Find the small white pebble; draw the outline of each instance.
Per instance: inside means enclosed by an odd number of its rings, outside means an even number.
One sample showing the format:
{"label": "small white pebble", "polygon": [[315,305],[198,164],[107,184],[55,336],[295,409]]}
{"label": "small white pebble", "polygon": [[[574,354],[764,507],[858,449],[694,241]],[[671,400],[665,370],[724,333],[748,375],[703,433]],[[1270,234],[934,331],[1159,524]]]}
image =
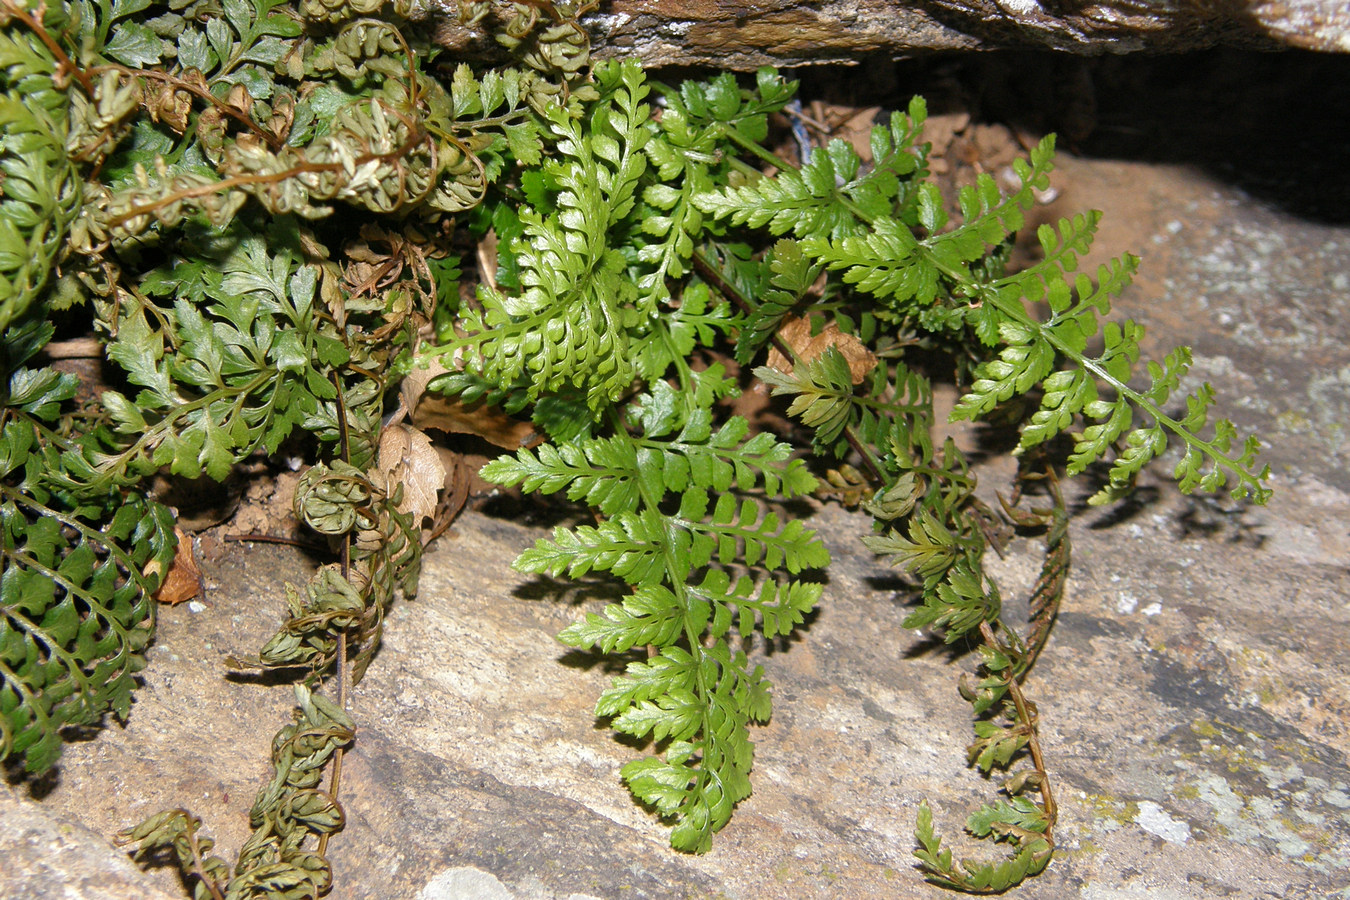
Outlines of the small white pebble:
{"label": "small white pebble", "polygon": [[192,613],[200,613],[205,611],[207,607],[201,602],[197,600],[193,600],[188,602],[188,610]]}

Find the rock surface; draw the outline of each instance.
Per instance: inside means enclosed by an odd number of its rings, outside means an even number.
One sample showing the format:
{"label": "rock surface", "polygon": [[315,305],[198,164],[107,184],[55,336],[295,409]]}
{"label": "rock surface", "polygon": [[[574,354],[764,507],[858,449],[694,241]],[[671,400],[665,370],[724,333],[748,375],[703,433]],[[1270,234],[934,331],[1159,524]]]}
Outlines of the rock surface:
{"label": "rock surface", "polygon": [[124,855],[113,851],[105,837],[69,817],[62,816],[0,788],[0,852],[4,855],[0,869],[0,896],[14,900],[125,900],[131,896],[145,900],[178,900],[181,894],[147,877]]}
{"label": "rock surface", "polygon": [[[1160,467],[1129,506],[1082,513],[1073,526],[1075,566],[1059,623],[1026,689],[1042,712],[1043,738],[1060,805],[1060,853],[1046,874],[1011,896],[1032,900],[1162,898],[1329,898],[1350,883],[1350,470],[1350,227],[1295,216],[1185,165],[1061,157],[1061,211],[1104,208],[1100,253],[1139,252],[1145,263],[1119,308],[1148,325],[1151,354],[1184,341],[1195,346],[1194,381],[1213,381],[1224,409],[1268,439],[1277,495],[1264,509],[1176,496]],[[755,790],[704,858],[671,853],[666,832],[619,784],[618,767],[639,753],[592,717],[593,702],[613,674],[613,665],[556,644],[555,632],[604,600],[598,586],[572,592],[515,575],[508,564],[549,522],[471,512],[429,553],[419,598],[394,607],[384,647],[352,701],[361,735],[345,766],[342,799],[350,821],[331,847],[342,900],[570,900],[686,897],[749,900],[942,898],[912,870],[914,808],[928,797],[942,832],[957,837],[963,817],[993,792],[962,765],[971,723],[953,685],[974,664],[901,627],[910,600],[857,540],[866,520],[829,506],[813,517],[834,558],[822,608],[798,638],[761,655],[776,692],[773,722],[756,731]],[[283,581],[302,581],[311,563],[295,550],[257,545],[207,567],[208,603],[168,608],[128,724],[69,745],[55,780],[0,789],[0,898],[178,897],[178,876],[164,867],[136,873],[107,837],[160,808],[189,806],[225,849],[235,850],[247,834],[247,808],[266,773],[266,746],[291,709],[290,687],[225,679],[221,659],[257,648],[279,621]],[[1040,565],[1034,541],[1017,541],[997,571],[1010,596],[1030,583]],[[986,497],[1011,475],[1004,459],[980,467]],[[1344,201],[1344,177],[1322,191]]]}
{"label": "rock surface", "polygon": [[[1223,44],[1275,49],[1289,47],[1338,52],[1350,52],[1350,5],[1324,0],[1261,0],[1240,4],[1217,4],[1204,0],[1152,3],[1129,0],[1077,3],[1040,2],[1033,0],[844,0],[751,2],[718,0],[613,0],[585,19],[600,56],[635,55],[652,65],[699,65],[748,70],[762,65],[789,66],[827,62],[847,62],[868,54],[901,56],[930,51],[1037,47],[1091,55],[1136,52],[1182,52]],[[455,2],[434,0],[432,8],[455,14]]]}

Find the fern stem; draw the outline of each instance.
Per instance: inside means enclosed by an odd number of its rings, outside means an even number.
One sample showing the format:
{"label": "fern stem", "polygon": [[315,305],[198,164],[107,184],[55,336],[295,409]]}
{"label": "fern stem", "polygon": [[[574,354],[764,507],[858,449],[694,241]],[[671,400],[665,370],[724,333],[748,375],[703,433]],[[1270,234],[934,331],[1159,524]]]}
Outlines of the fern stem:
{"label": "fern stem", "polygon": [[721,127],[722,134],[766,163],[780,170],[784,170],[796,168],[793,164],[773,153],[759,143],[746,137],[736,128],[723,123]]}
{"label": "fern stem", "polygon": [[[708,720],[708,711],[711,707],[710,699],[715,686],[707,684],[703,662],[705,649],[699,632],[695,630],[689,613],[690,605],[686,580],[674,577],[679,568],[670,541],[661,541],[661,550],[665,569],[669,576],[668,583],[681,611],[681,624],[690,653],[696,660],[693,670],[701,709],[700,714],[699,736],[706,740],[711,738],[713,731]],[[614,434],[632,442],[632,437],[625,425],[619,408],[612,407],[609,414],[610,422]],[[658,510],[661,498],[653,496],[644,480],[638,478],[636,482],[642,505],[649,509]],[[717,777],[714,771],[705,767],[701,760],[698,777]]]}
{"label": "fern stem", "polygon": [[[337,632],[336,654],[334,661],[334,675],[338,688],[338,706],[345,714],[348,710],[348,694],[349,678],[347,629],[343,628]],[[340,378],[337,372],[332,371],[329,376],[338,392],[335,404],[339,427],[340,455],[344,462],[350,462],[350,446],[349,427]],[[341,744],[334,749],[329,788],[329,794],[336,805],[339,795],[342,765],[345,749]],[[342,577],[349,580],[351,572],[351,533],[346,533],[342,538],[340,562]],[[316,853],[321,857],[325,856],[330,833],[326,832],[319,837]]]}
{"label": "fern stem", "polygon": [[[1034,768],[1040,779],[1036,789],[1040,795],[1047,822],[1047,826],[1043,834],[1052,851],[1055,845],[1053,829],[1057,819],[1057,808],[1039,740],[1036,719],[1016,677],[1010,677],[1007,681],[1008,694],[1012,697],[1019,720],[1027,730],[1028,748]],[[980,623],[980,634],[988,646],[998,649],[1001,645],[990,622],[986,620]]]}
{"label": "fern stem", "polygon": [[[221,192],[233,188],[281,182],[304,173],[325,172],[344,172],[345,166],[344,162],[324,163],[305,162],[288,170],[233,176],[183,189],[110,217],[104,224],[109,228],[116,227],[143,215],[148,215],[165,206],[186,200]],[[426,132],[420,129],[413,129],[409,141],[387,153],[365,153],[355,157],[354,164],[359,166],[369,162],[387,162],[396,161],[410,154],[414,148],[426,140]]]}
{"label": "fern stem", "polygon": [[[348,709],[348,688],[349,680],[347,658],[347,633],[345,628],[338,632],[336,657],[334,665],[335,678],[338,683],[339,708],[345,713]],[[345,747],[339,744],[333,751],[332,766],[329,785],[329,794],[335,804],[338,804]],[[326,832],[319,837],[316,852],[321,858],[325,856],[331,832]],[[344,558],[344,578],[348,574],[346,566],[347,562]],[[345,552],[350,541],[350,536],[344,543]]]}
{"label": "fern stem", "polygon": [[214,900],[226,900],[218,884],[207,872],[201,853],[197,832],[197,828],[193,818],[185,808],[179,811],[183,815],[188,833],[188,842],[193,862],[193,866],[201,882],[209,892]]}
{"label": "fern stem", "polygon": [[78,67],[52,37],[43,24],[26,10],[9,0],[0,0],[8,14],[22,22],[26,26],[41,40],[58,64],[58,73],[68,73],[78,80],[86,94],[92,99],[95,95],[95,90],[92,80],[86,72]]}

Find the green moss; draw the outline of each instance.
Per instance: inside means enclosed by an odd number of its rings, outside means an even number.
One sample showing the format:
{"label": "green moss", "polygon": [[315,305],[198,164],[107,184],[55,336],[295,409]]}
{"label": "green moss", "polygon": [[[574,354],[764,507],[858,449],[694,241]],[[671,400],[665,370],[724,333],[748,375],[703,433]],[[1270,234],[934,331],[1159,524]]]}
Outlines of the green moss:
{"label": "green moss", "polygon": [[1192,721],[1190,726],[1193,733],[1202,738],[1218,738],[1222,733],[1214,724],[1203,719],[1196,719]]}
{"label": "green moss", "polygon": [[1094,819],[1112,822],[1118,825],[1122,825],[1133,821],[1139,811],[1138,803],[1103,794],[1085,794],[1082,800],[1091,812]]}

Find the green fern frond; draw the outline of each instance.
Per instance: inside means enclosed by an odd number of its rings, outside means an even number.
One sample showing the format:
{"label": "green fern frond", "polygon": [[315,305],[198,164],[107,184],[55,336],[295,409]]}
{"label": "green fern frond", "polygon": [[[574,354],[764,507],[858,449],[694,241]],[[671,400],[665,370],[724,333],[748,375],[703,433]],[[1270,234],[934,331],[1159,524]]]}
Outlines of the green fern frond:
{"label": "green fern frond", "polygon": [[548,106],[544,112],[551,145],[560,158],[546,163],[545,172],[558,189],[553,201],[557,209],[546,216],[532,209],[520,213],[525,233],[514,248],[523,292],[512,298],[485,287],[480,295],[485,311],[465,317],[468,335],[460,345],[476,350],[472,363],[489,379],[503,385],[525,378],[531,400],[571,384],[583,390],[593,410],[616,400],[629,386],[636,371],[627,337],[635,320],[636,288],[624,278],[625,260],[604,242],[609,231],[631,211],[646,159],[642,149],[648,139],[646,95],[649,91],[636,64],[629,63],[598,66],[595,74],[606,99],[591,112],[589,131],[561,105]]}
{"label": "green fern frond", "polygon": [[[941,632],[946,643],[953,643],[999,614],[1000,603],[996,587],[984,578],[983,573],[959,563],[942,572],[946,579],[936,584],[936,589],[925,591],[922,605],[906,618],[903,627],[912,628],[934,627]],[[942,559],[938,555],[932,564],[936,564]]]}
{"label": "green fern frond", "polygon": [[846,429],[888,452],[910,456],[911,449],[917,448],[922,457],[931,457],[931,440],[928,435],[931,412],[931,390],[926,379],[896,363],[895,378],[888,378],[888,367],[877,366],[863,394],[854,384],[848,362],[836,347],[830,346],[816,358],[797,363],[789,375],[764,365],[755,369],[755,376],[772,387],[772,395],[793,397],[787,412],[814,430],[812,440],[817,453],[830,452],[837,456],[847,450]]}
{"label": "green fern frond", "polygon": [[615,729],[639,737],[664,735],[669,741],[664,758],[649,757],[626,764],[621,774],[635,795],[675,823],[671,838],[672,845],[687,852],[702,853],[710,849],[712,835],[727,823],[736,803],[750,795],[749,772],[753,763],[753,747],[746,735],[750,721],[766,721],[772,703],[759,666],[749,672],[745,655],[719,641],[701,651],[701,663],[689,654],[675,653],[670,665],[653,666],[642,663],[631,664],[628,679],[619,679],[597,707],[598,713],[614,715]]}
{"label": "green fern frond", "polygon": [[781,582],[767,579],[758,585],[748,576],[741,576],[733,583],[725,570],[709,569],[702,583],[696,586],[691,585],[688,593],[691,605],[706,604],[713,612],[709,635],[719,639],[735,625],[740,638],[749,639],[758,629],[766,639],[789,635],[817,605],[822,593],[822,584],[794,581]]}
{"label": "green fern frond", "polygon": [[698,611],[681,609],[673,593],[662,584],[639,587],[621,603],[607,606],[602,615],[591,612],[582,620],[563,630],[558,637],[566,645],[580,647],[597,647],[606,654],[619,653],[640,645],[668,646],[676,642],[683,632],[687,620],[699,627],[707,622],[708,608],[704,604],[701,623]]}
{"label": "green fern frond", "polygon": [[705,486],[721,494],[731,490],[749,491],[761,487],[769,498],[800,496],[814,491],[817,483],[801,460],[789,460],[793,448],[766,431],[750,436],[750,425],[743,417],[733,416],[714,431],[710,409],[700,408],[691,412],[679,434],[665,439],[650,432],[636,440],[638,465],[650,480],[648,496],[663,496],[666,491],[681,493],[691,486]]}
{"label": "green fern frond", "polygon": [[646,206],[638,234],[634,236],[640,273],[635,280],[639,291],[638,308],[650,312],[671,299],[669,280],[686,276],[695,245],[706,230],[706,216],[692,199],[713,189],[723,179],[738,147],[755,146],[767,136],[767,115],[781,108],[795,92],[795,83],[782,81],[773,70],[761,69],[754,90],[741,90],[728,72],[703,83],[686,80],[677,91],[658,87],[665,105],[654,136],[644,149],[661,180],[644,188],[642,198]]}
{"label": "green fern frond", "polygon": [[[1110,313],[1111,299],[1128,285],[1138,261],[1130,255],[1099,266],[1096,282],[1081,274],[1068,283],[1078,254],[1088,250],[1096,225],[1096,216],[1061,221],[1057,229],[1042,225],[1039,236],[1047,257],[1027,271],[1001,279],[981,291],[985,302],[998,312],[998,337],[1004,345],[997,359],[981,364],[976,380],[951,413],[954,419],[978,417],[1002,402],[1040,386],[1044,392],[1040,406],[1023,429],[1018,449],[1020,454],[1069,428],[1078,414],[1095,421],[1078,437],[1069,463],[1071,475],[1104,456],[1131,424],[1136,409],[1153,423],[1128,433],[1125,450],[1111,466],[1108,485],[1090,501],[1101,504],[1125,491],[1143,466],[1167,447],[1169,436],[1181,439],[1186,451],[1174,474],[1183,492],[1229,488],[1234,496],[1264,501],[1270,491],[1261,485],[1269,471],[1255,469],[1258,445],[1252,437],[1237,454],[1231,448],[1237,431],[1227,419],[1216,423],[1212,439],[1201,438],[1212,393],[1206,386],[1187,398],[1187,414],[1179,419],[1167,415],[1163,408],[1189,368],[1189,352],[1184,347],[1168,355],[1163,364],[1148,363],[1151,384],[1140,392],[1129,385],[1144,329],[1129,319],[1099,326],[1099,317]],[[1046,299],[1052,315],[1045,323],[1033,319],[1023,308],[1021,298]],[[1087,345],[1100,329],[1104,348],[1098,356],[1088,356]],[[1108,388],[1115,399],[1101,400],[1098,385]],[[1055,370],[1060,360],[1067,360],[1074,368]]]}
{"label": "green fern frond", "polygon": [[749,364],[757,353],[776,333],[781,323],[817,280],[820,271],[802,251],[799,243],[789,240],[779,240],[765,257],[771,273],[769,287],[758,295],[755,306],[742,328],[736,344],[735,359],[742,365]]}
{"label": "green fern frond", "polygon": [[638,377],[650,385],[663,378],[672,366],[679,369],[681,377],[688,383],[696,377],[687,362],[695,347],[712,345],[722,336],[734,330],[740,321],[727,301],[715,302],[707,285],[702,283],[691,283],[680,293],[678,305],[665,306],[660,315],[647,320],[632,342],[631,347]]}
{"label": "green fern frond", "polygon": [[[674,847],[703,853],[751,789],[752,727],[771,715],[771,688],[751,654],[804,624],[824,593],[809,573],[830,561],[823,542],[782,503],[819,487],[791,445],[730,411],[747,369],[770,342],[789,357],[798,352],[779,331],[791,314],[839,329],[840,343],[784,372],[755,370],[838,463],[830,483],[875,517],[866,545],[922,582],[922,603],[903,623],[976,644],[978,671],[960,690],[977,717],[969,762],[986,774],[1030,759],[966,825],[973,835],[1007,842],[999,864],[954,863],[920,808],[920,859],[933,881],[968,891],[1001,891],[1047,865],[1053,846],[1054,804],[1022,678],[1046,639],[1069,559],[1064,507],[1007,516],[1051,531],[1025,637],[1008,626],[982,556],[1008,529],[975,495],[975,479],[953,441],[934,449],[933,388],[922,366],[954,350],[959,379],[983,362],[955,415],[973,419],[1037,394],[1018,452],[1071,434],[1070,473],[1107,458],[1110,497],[1179,437],[1185,449],[1175,472],[1183,490],[1229,486],[1262,499],[1254,438],[1242,443],[1227,419],[1211,424],[1208,385],[1181,399],[1190,353],[1180,348],[1137,377],[1142,328],[1107,320],[1136,263],[1128,255],[1087,276],[1076,273],[1098,227],[1095,213],[1040,228],[1041,262],[1009,276],[1009,251],[1052,167],[1050,138],[1012,166],[1018,183],[1005,192],[986,174],[959,194],[957,221],[928,177],[922,100],[872,128],[870,161],[834,140],[796,167],[765,149],[770,119],[797,87],[766,68],[744,85],[729,73],[676,88],[648,84],[637,62],[590,63],[581,3],[458,4],[458,25],[496,37],[512,62],[429,69],[437,50],[407,0],[222,0],[192,5],[134,0],[53,5],[38,18],[11,0],[0,0],[0,327],[0,512],[0,751],[40,770],[54,761],[61,726],[124,711],[154,616],[150,597],[174,549],[170,515],[135,492],[151,474],[224,478],[250,455],[279,453],[299,428],[324,457],[299,477],[296,516],[340,551],[301,588],[288,588],[285,624],[246,666],[301,669],[295,721],[274,738],[272,775],[251,812],[254,832],[231,871],[186,810],[158,814],[124,836],[174,853],[199,896],[314,898],[332,887],[326,838],[343,825],[343,808],[317,782],[354,738],[354,722],[314,689],[331,676],[354,685],[373,656],[394,594],[415,590],[427,496],[410,512],[409,460],[384,460],[386,408],[402,374],[431,357],[455,362],[431,389],[533,420],[550,440],[490,462],[490,481],[586,503],[595,522],[557,529],[515,561],[521,572],[621,578],[629,593],[562,631],[564,644],[635,657],[595,705],[616,731],[654,746],[621,772],[634,796],[671,824]],[[87,301],[121,387],[75,411],[75,379],[22,367],[54,332],[41,321],[78,299]],[[479,272],[477,297],[463,296],[445,247],[465,233],[451,217],[474,209],[470,238],[495,233],[497,272]],[[344,227],[311,224],[343,202],[361,227],[344,247]],[[419,346],[430,329],[443,346]]]}
{"label": "green fern frond", "polygon": [[923,578],[926,586],[935,586],[964,553],[967,547],[960,537],[952,532],[940,518],[926,509],[922,509],[909,519],[908,538],[895,529],[884,535],[862,536],[861,541],[874,553],[888,556],[891,564]]}
{"label": "green fern frond", "polygon": [[109,710],[123,719],[129,712],[136,675],[145,665],[144,652],[154,632],[155,602],[151,597],[169,570],[176,548],[172,512],[135,494],[109,499],[110,514],[96,526],[76,517],[40,487],[52,458],[41,451],[47,439],[27,416],[46,419],[58,394],[30,390],[36,383],[52,387],[60,378],[27,375],[28,385],[11,383],[11,399],[18,399],[24,416],[8,419],[0,433],[0,516],[4,524],[0,540],[0,759],[20,755],[28,772],[43,773],[58,760],[62,727],[94,724]]}
{"label": "green fern frond", "polygon": [[[721,329],[677,318],[673,328],[655,322],[642,340],[658,336],[668,349],[649,364],[649,391],[636,397],[624,415],[611,414],[608,435],[565,446],[544,445],[493,461],[484,471],[487,478],[533,491],[566,491],[574,499],[584,499],[606,518],[598,524],[559,529],[516,559],[519,571],[575,575],[608,570],[634,587],[630,597],[574,624],[559,635],[563,643],[614,653],[645,644],[660,649],[650,660],[634,663],[599,700],[596,714],[612,718],[615,730],[661,743],[665,754],[629,763],[622,772],[633,794],[673,822],[672,845],[693,852],[705,852],[738,801],[749,795],[748,773],[754,756],[747,728],[770,715],[769,692],[758,667],[751,671],[744,652],[733,652],[723,639],[734,626],[744,640],[758,631],[770,638],[789,633],[819,601],[820,585],[776,579],[775,569],[794,574],[827,564],[829,555],[811,530],[760,506],[748,493],[787,498],[813,491],[817,484],[800,460],[790,459],[790,447],[766,432],[752,436],[747,421],[735,415],[716,425],[711,405],[734,385],[716,364],[696,373],[687,367],[691,350],[722,335]],[[684,291],[690,317],[701,315],[708,296],[706,286]]]}
{"label": "green fern frond", "polygon": [[637,506],[639,480],[646,486],[647,496],[662,498],[669,492],[682,493],[692,485],[706,485],[719,492],[762,488],[769,497],[802,495],[815,490],[816,482],[800,460],[787,461],[792,448],[765,432],[749,437],[749,425],[743,418],[733,417],[713,432],[711,412],[706,409],[694,409],[678,435],[598,438],[562,445],[546,443],[535,450],[521,449],[515,457],[502,457],[489,463],[483,470],[484,478],[506,486],[520,485],[527,492],[554,493],[565,489],[570,500],[584,500],[607,516]]}
{"label": "green fern frond", "polygon": [[637,453],[631,440],[612,438],[595,438],[580,442],[558,445],[546,443],[533,450],[522,448],[515,457],[501,457],[488,463],[481,472],[485,479],[506,486],[520,485],[525,492],[554,493],[565,489],[569,500],[584,500],[607,516],[637,506],[639,475]]}
{"label": "green fern frond", "polygon": [[859,233],[865,224],[892,212],[901,188],[900,178],[914,173],[920,166],[920,156],[911,151],[927,113],[921,100],[911,104],[908,116],[895,113],[889,127],[877,126],[872,131],[873,151],[880,150],[870,171],[863,172],[859,155],[847,142],[835,138],[800,168],[786,167],[774,178],[762,178],[747,185],[699,195],[695,200],[698,207],[713,217],[729,219],[732,224],[765,229],[776,237],[790,233],[801,239],[825,235],[836,239]]}
{"label": "green fern frond", "polygon": [[317,328],[312,310],[317,290],[317,273],[284,250],[269,253],[258,238],[244,238],[216,265],[201,263],[146,278],[147,294],[173,293],[179,296],[171,308],[128,302],[121,307],[118,321],[107,326],[117,334],[106,351],[140,390],[131,398],[110,389],[101,396],[112,430],[100,444],[90,444],[60,482],[71,490],[98,490],[134,482],[162,466],[188,478],[205,474],[222,481],[236,463],[261,447],[272,453],[299,423],[314,428],[323,421],[323,403],[331,403],[338,394],[329,374],[332,367],[347,361],[351,352],[342,340]]}
{"label": "green fern frond", "polygon": [[844,269],[843,281],[896,306],[914,300],[921,304],[931,304],[937,296],[941,270],[922,255],[920,243],[909,227],[889,216],[874,219],[867,232],[831,238],[812,233],[802,240],[802,246],[808,255],[832,270]]}
{"label": "green fern frond", "polygon": [[[978,894],[996,894],[1001,893],[1042,871],[1052,856],[1052,844],[1033,829],[1027,829],[1024,836],[1009,838],[1015,842],[1014,855],[1000,863],[981,863],[964,859],[958,869],[950,850],[943,848],[941,840],[933,830],[931,809],[925,800],[920,805],[916,835],[920,845],[914,852],[927,878],[936,885],[959,891]],[[970,829],[1001,813],[993,812],[994,807],[987,807],[971,817]],[[980,835],[991,834],[992,828]]]}
{"label": "green fern frond", "polygon": [[689,574],[688,551],[691,538],[687,531],[668,528],[667,520],[654,510],[645,510],[641,513],[623,512],[597,526],[579,526],[575,529],[557,528],[553,540],[538,539],[534,547],[521,553],[513,565],[517,570],[527,573],[546,573],[556,577],[564,574],[574,578],[592,571],[609,571],[636,586],[659,584],[667,575],[667,561],[662,554],[668,549],[683,561],[674,572],[683,577]]}
{"label": "green fern frond", "polygon": [[32,31],[8,25],[0,31],[0,181],[4,186],[0,194],[0,331],[5,331],[31,308],[49,281],[68,231],[83,201],[83,185],[65,151],[69,97],[54,84],[56,65],[49,51]]}

